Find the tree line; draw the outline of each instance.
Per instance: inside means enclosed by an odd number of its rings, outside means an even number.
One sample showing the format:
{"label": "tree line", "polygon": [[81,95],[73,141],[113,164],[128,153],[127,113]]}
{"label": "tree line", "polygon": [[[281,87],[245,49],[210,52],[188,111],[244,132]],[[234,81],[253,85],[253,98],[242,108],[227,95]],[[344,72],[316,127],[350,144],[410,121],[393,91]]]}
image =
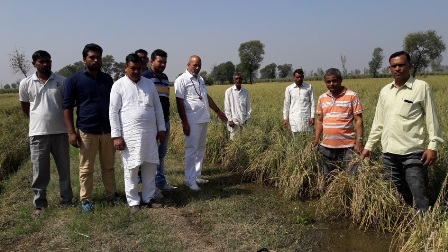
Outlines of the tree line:
{"label": "tree line", "polygon": [[[220,84],[233,83],[233,74],[238,71],[243,77],[247,83],[254,83],[256,79],[269,80],[291,78],[293,70],[292,64],[282,64],[270,63],[260,69],[265,54],[264,45],[260,40],[252,40],[240,44],[238,51],[240,60],[240,64],[235,65],[231,60],[214,66],[210,73],[203,71],[199,74],[204,78],[206,84]],[[443,40],[434,30],[429,30],[425,32],[420,31],[408,34],[403,41],[403,50],[408,52],[411,56],[414,67],[412,74],[413,78],[419,72],[426,72],[430,66],[432,72],[439,72],[448,71],[448,66],[441,64],[443,60],[442,53],[447,49]],[[383,50],[380,46],[373,49],[372,58],[368,63],[368,68],[364,68],[363,71],[356,69],[349,72],[346,68],[347,56],[340,54],[343,75],[370,75],[375,78],[380,76],[380,70],[382,74],[388,74],[389,70],[387,66],[382,68],[384,59]],[[26,77],[31,67],[29,60],[26,59],[25,55],[16,48],[14,52],[9,55],[10,66],[15,74],[20,72]],[[103,58],[103,65],[102,70],[112,76],[115,81],[124,75],[124,62],[116,62],[112,55],[105,55]],[[83,61],[79,61],[59,69],[56,73],[65,76],[69,76],[84,69]],[[317,71],[312,70],[305,74],[309,76],[323,76],[324,72],[323,68],[318,68]],[[7,85],[2,86],[6,89],[9,88],[18,88],[18,82]]]}

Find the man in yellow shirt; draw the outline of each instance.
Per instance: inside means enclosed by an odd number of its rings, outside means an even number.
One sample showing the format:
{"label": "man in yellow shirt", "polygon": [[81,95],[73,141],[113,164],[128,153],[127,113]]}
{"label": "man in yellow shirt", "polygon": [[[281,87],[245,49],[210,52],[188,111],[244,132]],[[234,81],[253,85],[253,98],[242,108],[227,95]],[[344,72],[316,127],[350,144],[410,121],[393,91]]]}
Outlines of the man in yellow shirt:
{"label": "man in yellow shirt", "polygon": [[[426,167],[433,164],[437,159],[437,147],[444,140],[440,138],[439,125],[433,96],[429,84],[421,80],[414,79],[409,73],[412,67],[410,55],[402,50],[391,55],[389,59],[390,68],[394,81],[383,88],[380,93],[370,134],[361,157],[371,157],[371,151],[375,142],[381,139],[385,172],[388,179],[392,180],[397,189],[401,194],[408,205],[414,205],[416,209],[423,211],[428,210],[430,202],[427,192],[425,178],[427,174]],[[424,145],[424,127],[425,123],[429,142],[427,149]]]}

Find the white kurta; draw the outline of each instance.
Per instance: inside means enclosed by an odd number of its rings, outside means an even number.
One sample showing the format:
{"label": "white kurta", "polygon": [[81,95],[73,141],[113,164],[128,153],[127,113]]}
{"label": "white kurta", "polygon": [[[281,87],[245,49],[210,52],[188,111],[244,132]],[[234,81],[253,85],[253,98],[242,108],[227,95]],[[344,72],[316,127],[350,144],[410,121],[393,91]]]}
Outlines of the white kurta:
{"label": "white kurta", "polygon": [[239,91],[234,84],[234,86],[228,88],[225,93],[225,98],[224,102],[226,118],[227,117],[229,121],[233,121],[237,125],[243,126],[250,118],[251,110],[251,105],[248,90],[242,87]]}
{"label": "white kurta", "polygon": [[174,84],[176,97],[183,99],[184,103],[185,112],[189,125],[193,124],[206,123],[210,122],[210,114],[208,101],[207,97],[208,93],[205,83],[202,77],[198,76],[198,79],[192,75],[187,70],[175,80]]}
{"label": "white kurta", "polygon": [[311,131],[313,128],[313,126],[309,125],[309,119],[315,117],[315,106],[313,88],[310,84],[303,82],[301,86],[299,87],[294,83],[288,86],[285,91],[284,107],[283,111],[283,115],[284,119],[289,121],[290,126],[292,132],[296,132]]}
{"label": "white kurta", "polygon": [[165,131],[165,125],[163,112],[158,93],[154,84],[151,80],[142,77],[138,83],[134,83],[126,75],[114,83],[111,91],[110,98],[109,115],[111,127],[111,137],[123,137],[126,147],[121,153],[123,165],[125,169],[132,169],[137,167],[144,162],[159,164],[158,145],[156,137],[158,131]]}

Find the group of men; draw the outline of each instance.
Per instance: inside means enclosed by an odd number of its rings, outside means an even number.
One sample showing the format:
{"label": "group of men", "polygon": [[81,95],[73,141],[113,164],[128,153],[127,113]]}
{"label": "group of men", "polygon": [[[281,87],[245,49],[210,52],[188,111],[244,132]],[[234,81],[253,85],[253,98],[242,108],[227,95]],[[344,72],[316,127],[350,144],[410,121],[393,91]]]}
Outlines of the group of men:
{"label": "group of men", "polygon": [[[108,200],[119,203],[120,198],[116,188],[114,162],[116,149],[120,151],[124,172],[126,199],[132,213],[136,213],[142,207],[157,207],[153,197],[163,191],[177,189],[165,181],[164,162],[170,131],[170,93],[168,77],[163,73],[167,63],[167,53],[160,49],[154,50],[149,60],[147,51],[140,49],[126,57],[125,75],[114,83],[110,75],[101,71],[103,49],[95,44],[87,44],[82,53],[85,69],[66,78],[53,73],[51,69],[51,57],[48,52],[40,50],[35,52],[32,57],[36,73],[21,81],[19,89],[22,109],[30,119],[29,132],[33,178],[34,206],[33,217],[38,217],[47,206],[46,189],[50,179],[50,153],[54,158],[59,177],[61,205],[74,206],[70,175],[69,144],[79,149],[80,202],[84,213],[93,211],[93,178],[95,158],[99,152],[102,179]],[[437,158],[437,146],[442,143],[431,89],[426,82],[412,78],[408,72],[413,67],[408,53],[401,51],[391,55],[389,59],[391,72],[395,80],[381,90],[371,131],[367,142],[363,148],[363,110],[358,94],[342,86],[343,77],[338,69],[330,68],[325,72],[324,79],[328,91],[320,96],[315,107],[313,87],[304,81],[304,73],[300,68],[293,72],[294,83],[286,88],[283,113],[285,126],[289,126],[294,137],[297,133],[315,134],[311,146],[318,146],[323,158],[323,171],[326,181],[333,170],[346,165],[358,154],[361,158],[370,157],[374,143],[381,139],[385,172],[408,203],[423,211],[429,210],[430,202],[426,190],[426,166],[433,164]],[[226,122],[232,141],[236,133],[247,127],[251,112],[251,105],[248,91],[241,86],[242,76],[237,73],[233,75],[234,85],[225,91],[224,112],[220,110],[208,93],[204,80],[199,74],[202,64],[200,56],[193,55],[189,59],[186,71],[175,80],[174,84],[177,107],[186,141],[185,158],[185,183],[192,191],[200,190],[199,185],[210,182],[201,175],[204,157],[207,127],[211,119],[209,107],[213,110],[221,121]],[[429,145],[425,151],[423,130],[425,123],[429,138]],[[138,192],[138,183],[142,182],[141,197]],[[76,128],[73,120],[76,107]],[[351,170],[354,174],[358,167],[354,165]]]}
{"label": "group of men", "polygon": [[[330,182],[330,176],[335,169],[342,167],[349,169],[351,174],[355,174],[360,163],[352,162],[356,155],[360,155],[361,159],[370,158],[374,144],[381,139],[383,161],[385,177],[391,181],[403,197],[406,203],[423,212],[427,211],[430,206],[426,183],[427,173],[427,167],[437,161],[437,148],[444,141],[440,136],[439,126],[432,92],[428,83],[411,77],[410,71],[413,67],[409,53],[402,51],[391,54],[389,60],[391,73],[394,81],[383,88],[380,93],[372,126],[367,142],[363,146],[363,122],[362,115],[363,109],[358,94],[342,86],[343,77],[338,69],[330,68],[325,72],[324,79],[328,91],[319,96],[316,112],[314,110],[313,87],[303,81],[303,71],[299,69],[294,72],[294,83],[286,88],[283,113],[285,126],[289,126],[294,136],[298,132],[305,134],[313,133],[311,125],[315,124],[314,138],[311,143],[312,148],[317,146],[322,158],[323,174],[326,182]],[[424,147],[425,137],[424,130],[425,124],[428,135],[428,146]],[[318,117],[314,120],[315,112]]]}
{"label": "group of men", "polygon": [[[164,158],[166,154],[170,130],[170,93],[168,77],[163,73],[167,63],[167,53],[160,49],[154,50],[149,60],[147,51],[140,49],[126,57],[125,68],[125,76],[114,82],[110,75],[101,71],[103,49],[94,43],[85,45],[82,54],[85,69],[66,78],[51,72],[51,57],[48,52],[41,50],[34,52],[32,64],[37,69],[33,75],[21,81],[19,88],[19,95],[23,112],[29,117],[29,133],[33,178],[32,187],[34,194],[32,217],[40,216],[44,208],[48,207],[46,189],[50,180],[50,154],[54,157],[59,176],[61,204],[67,206],[73,206],[73,194],[70,178],[69,144],[79,149],[79,164],[80,198],[83,213],[91,212],[94,208],[93,193],[95,159],[98,152],[101,169],[101,175],[108,200],[114,203],[122,201],[116,189],[114,162],[116,149],[120,151],[124,170],[126,200],[132,214],[144,207],[150,208],[161,205],[154,202],[154,196],[164,197],[161,191],[172,190],[177,188],[167,183],[164,170]],[[203,79],[198,75],[201,68],[201,57],[191,56],[184,74],[178,77],[175,82],[176,101],[186,140],[185,167],[185,183],[192,190],[200,190],[198,184],[207,183],[201,174],[205,149],[207,125],[210,120],[209,107],[213,109],[224,123],[228,121],[226,115],[233,120],[228,122],[231,135],[240,127],[246,127],[250,114],[250,104],[247,90],[241,87],[241,75],[235,74],[236,87],[226,106],[226,114],[220,110],[208,93]],[[232,95],[246,99],[248,107],[241,111],[232,107],[241,105]],[[138,183],[142,182],[142,197],[138,193]],[[74,111],[76,107],[76,128],[74,120]]]}

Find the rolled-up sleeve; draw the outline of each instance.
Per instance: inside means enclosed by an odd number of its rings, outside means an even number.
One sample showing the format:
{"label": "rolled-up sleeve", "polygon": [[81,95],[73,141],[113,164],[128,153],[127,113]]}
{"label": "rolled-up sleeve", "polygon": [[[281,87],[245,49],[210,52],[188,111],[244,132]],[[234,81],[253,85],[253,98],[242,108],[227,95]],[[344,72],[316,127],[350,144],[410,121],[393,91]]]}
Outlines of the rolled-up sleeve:
{"label": "rolled-up sleeve", "polygon": [[431,89],[429,85],[426,85],[425,90],[425,101],[424,106],[426,123],[429,139],[428,149],[430,149],[436,151],[438,150],[438,145],[442,143],[444,143],[444,141],[440,136],[440,131],[434,100]]}

